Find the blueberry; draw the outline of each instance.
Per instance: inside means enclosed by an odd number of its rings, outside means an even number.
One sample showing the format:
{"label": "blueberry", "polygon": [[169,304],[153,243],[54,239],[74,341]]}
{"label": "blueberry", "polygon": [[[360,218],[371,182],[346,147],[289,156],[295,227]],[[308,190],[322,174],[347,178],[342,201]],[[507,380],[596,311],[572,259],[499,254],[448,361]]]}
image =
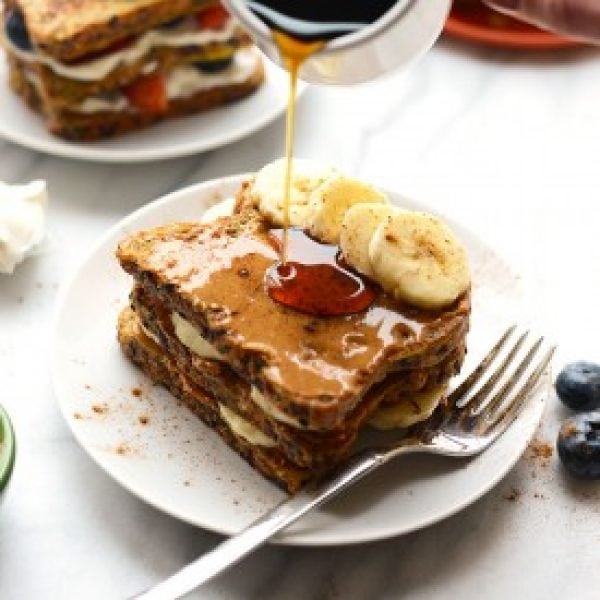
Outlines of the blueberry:
{"label": "blueberry", "polygon": [[210,74],[215,74],[225,70],[230,67],[233,61],[233,56],[222,59],[202,61],[195,62],[194,65],[197,69],[205,73]]}
{"label": "blueberry", "polygon": [[33,46],[29,37],[23,14],[22,12],[16,9],[11,9],[6,13],[5,26],[6,34],[12,43],[18,48],[25,51],[29,51],[33,49]]}
{"label": "blueberry", "polygon": [[577,414],[565,422],[560,430],[557,443],[557,449],[561,460],[569,472],[578,477],[589,479],[600,479],[600,411]]}
{"label": "blueberry", "polygon": [[162,30],[163,29],[167,30],[176,28],[183,24],[183,22],[187,20],[188,16],[182,16],[175,18],[159,26]]}
{"label": "blueberry", "polygon": [[567,365],[560,373],[555,384],[557,393],[562,402],[571,409],[577,411],[587,411],[600,409],[600,365],[582,361]]}

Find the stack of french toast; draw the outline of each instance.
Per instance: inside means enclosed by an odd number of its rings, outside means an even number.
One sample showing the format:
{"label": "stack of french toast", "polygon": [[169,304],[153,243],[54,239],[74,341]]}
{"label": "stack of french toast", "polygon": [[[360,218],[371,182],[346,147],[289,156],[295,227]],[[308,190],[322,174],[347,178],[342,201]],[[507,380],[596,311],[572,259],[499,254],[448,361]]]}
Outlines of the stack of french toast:
{"label": "stack of french toast", "polygon": [[50,0],[6,0],[2,13],[0,40],[8,57],[11,86],[30,106],[41,114],[49,131],[64,138],[75,140],[95,140],[138,129],[165,118],[193,113],[219,106],[246,96],[258,88],[265,77],[261,57],[239,25],[216,0],[103,0],[66,1]]}
{"label": "stack of french toast", "polygon": [[[462,367],[470,312],[470,287],[462,248],[448,229],[432,216],[395,209],[378,190],[370,195],[370,187],[332,171],[317,175],[297,161],[294,171],[293,220],[307,214],[306,194],[322,227],[330,214],[329,232],[337,227],[332,201],[341,197],[357,205],[341,207],[348,217],[352,211],[384,207],[395,220],[412,223],[412,247],[403,264],[414,261],[415,249],[424,251],[419,263],[426,278],[436,276],[435,295],[421,287],[419,300],[406,301],[388,283],[366,278],[374,291],[373,302],[363,311],[337,316],[321,316],[298,311],[273,300],[266,291],[265,276],[280,257],[272,235],[280,208],[284,174],[281,163],[268,166],[241,186],[231,213],[208,222],[174,223],[132,235],[121,243],[116,254],[123,268],[134,277],[130,306],[122,311],[117,332],[124,352],[155,382],[164,385],[261,473],[293,494],[305,484],[332,470],[352,452],[360,433],[368,426],[405,429],[429,417],[444,399],[449,379]],[[445,287],[447,294],[441,303],[438,289]],[[369,223],[361,218],[361,234]],[[390,221],[383,219],[380,226],[389,227]],[[403,271],[398,260],[394,273]],[[383,243],[394,236],[386,232]],[[354,256],[348,247],[343,256]],[[314,290],[326,296],[327,289]],[[420,237],[426,227],[428,238]]]}

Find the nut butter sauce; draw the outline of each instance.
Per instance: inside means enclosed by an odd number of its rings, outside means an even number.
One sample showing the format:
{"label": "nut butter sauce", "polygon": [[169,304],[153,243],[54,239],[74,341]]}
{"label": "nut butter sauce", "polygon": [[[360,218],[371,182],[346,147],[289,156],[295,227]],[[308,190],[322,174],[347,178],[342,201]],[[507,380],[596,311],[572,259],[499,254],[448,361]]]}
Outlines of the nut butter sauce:
{"label": "nut butter sauce", "polygon": [[350,269],[340,260],[338,247],[318,243],[302,232],[289,228],[289,209],[291,189],[297,83],[300,70],[305,61],[324,47],[329,40],[358,31],[380,18],[393,6],[396,0],[356,0],[340,3],[308,2],[304,0],[263,0],[248,2],[249,8],[271,28],[273,38],[279,49],[283,63],[289,71],[289,90],[286,129],[286,170],[284,196],[284,228],[272,232],[272,237],[279,250],[280,260],[266,272],[266,285],[269,296],[275,301],[305,313],[323,316],[346,315],[366,310],[375,298],[375,291],[361,276]]}

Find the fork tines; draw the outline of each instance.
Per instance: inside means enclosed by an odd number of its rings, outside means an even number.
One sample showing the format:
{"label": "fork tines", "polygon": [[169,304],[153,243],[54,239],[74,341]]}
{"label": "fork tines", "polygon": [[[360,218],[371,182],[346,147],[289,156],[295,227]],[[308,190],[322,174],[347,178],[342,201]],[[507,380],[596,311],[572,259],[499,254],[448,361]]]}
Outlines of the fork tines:
{"label": "fork tines", "polygon": [[543,337],[532,336],[529,331],[520,332],[516,324],[509,327],[475,369],[448,397],[447,410],[453,412],[455,421],[460,421],[461,428],[480,435],[488,435],[504,429],[514,420],[521,410],[528,396],[535,388],[542,375],[550,363],[555,347],[548,344]]}

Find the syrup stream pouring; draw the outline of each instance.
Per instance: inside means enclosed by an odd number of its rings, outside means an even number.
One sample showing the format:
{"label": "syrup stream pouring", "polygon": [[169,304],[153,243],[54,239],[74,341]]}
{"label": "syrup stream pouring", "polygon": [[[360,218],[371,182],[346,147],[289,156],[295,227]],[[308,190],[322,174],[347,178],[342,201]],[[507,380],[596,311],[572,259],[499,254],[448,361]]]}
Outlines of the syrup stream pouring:
{"label": "syrup stream pouring", "polygon": [[[307,3],[301,0],[270,0],[250,1],[232,0],[225,4],[247,29],[255,40],[267,53],[290,72],[286,132],[286,171],[283,195],[283,234],[279,264],[274,266],[276,273],[267,274],[265,285],[272,298],[279,302],[278,294],[286,287],[291,288],[296,284],[295,275],[300,271],[287,265],[288,258],[290,197],[293,175],[293,156],[297,81],[314,67],[321,71],[324,65],[329,69],[329,77],[321,78],[322,83],[350,83],[371,79],[401,64],[397,58],[412,58],[429,48],[440,32],[449,9],[449,0],[431,0],[425,3],[414,0],[377,0],[367,3],[362,0],[350,0],[344,3],[322,5]],[[321,295],[327,291],[314,287],[314,295]],[[379,60],[385,56],[394,57],[394,61]],[[402,53],[403,45],[396,43],[401,38],[407,52]],[[386,40],[390,47],[386,49],[380,40]],[[287,303],[291,307],[302,311],[302,307]],[[304,266],[301,259],[297,267]],[[365,63],[370,70],[364,71]]]}

